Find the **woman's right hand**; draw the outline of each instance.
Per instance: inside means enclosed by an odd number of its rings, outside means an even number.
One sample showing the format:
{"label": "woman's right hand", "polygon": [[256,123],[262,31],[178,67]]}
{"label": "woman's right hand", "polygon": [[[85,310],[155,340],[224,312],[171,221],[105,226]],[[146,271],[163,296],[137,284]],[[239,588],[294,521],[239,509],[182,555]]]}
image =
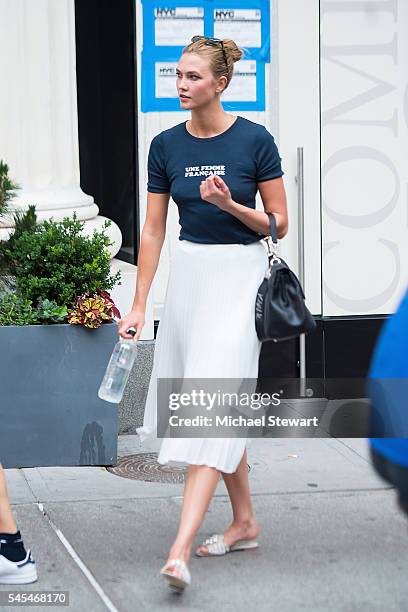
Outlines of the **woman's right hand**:
{"label": "woman's right hand", "polygon": [[[118,320],[118,330],[119,336],[125,339],[132,339],[137,342],[141,334],[142,329],[145,323],[145,311],[140,309],[136,309],[131,311],[126,315]],[[136,330],[136,334],[133,336],[126,331],[133,326]]]}

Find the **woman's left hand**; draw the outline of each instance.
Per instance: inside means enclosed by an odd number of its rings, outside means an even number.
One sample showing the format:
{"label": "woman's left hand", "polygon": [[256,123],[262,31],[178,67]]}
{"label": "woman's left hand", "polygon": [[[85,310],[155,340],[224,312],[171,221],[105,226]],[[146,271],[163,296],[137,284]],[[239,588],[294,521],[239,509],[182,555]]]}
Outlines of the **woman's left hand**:
{"label": "woman's left hand", "polygon": [[229,210],[232,200],[231,194],[229,189],[225,182],[217,175],[211,175],[201,182],[200,189],[200,194],[202,199],[217,206],[218,207],[223,210]]}

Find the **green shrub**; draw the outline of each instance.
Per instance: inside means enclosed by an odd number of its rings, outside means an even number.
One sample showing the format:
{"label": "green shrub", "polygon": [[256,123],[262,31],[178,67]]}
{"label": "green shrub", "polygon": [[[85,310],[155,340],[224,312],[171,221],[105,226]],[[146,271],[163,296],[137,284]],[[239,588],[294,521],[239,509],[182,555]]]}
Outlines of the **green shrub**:
{"label": "green shrub", "polygon": [[38,320],[36,310],[32,308],[32,302],[29,300],[24,300],[15,293],[10,293],[2,296],[0,299],[0,325],[30,325],[37,324]]}
{"label": "green shrub", "polygon": [[37,318],[40,323],[62,323],[66,322],[65,319],[68,313],[67,306],[59,306],[54,302],[47,299],[40,299],[36,309]]}
{"label": "green shrub", "polygon": [[[110,276],[110,254],[107,247],[112,244],[104,231],[113,222],[106,220],[101,231],[94,230],[92,236],[82,235],[84,222],[79,221],[75,211],[72,218],[66,217],[61,221],[37,221],[35,206],[31,204],[26,211],[13,211],[14,230],[6,241],[0,241],[0,325],[20,325],[69,322],[95,327],[120,315],[107,291],[115,286],[121,280],[121,273]],[[8,177],[8,166],[0,159],[0,218],[10,212],[9,203],[19,186]],[[96,312],[86,313],[86,322],[80,317],[73,315],[69,308],[76,308],[79,296],[87,304],[90,299],[104,305]]]}
{"label": "green shrub", "polygon": [[[14,197],[15,193],[19,186],[11,180],[8,175],[8,166],[0,159],[0,222],[4,216],[10,213],[10,200]],[[2,254],[2,247],[5,243],[0,240],[0,290],[7,288],[11,288],[13,285],[12,280],[7,276],[8,272],[8,268],[4,257]]]}
{"label": "green shrub", "polygon": [[56,323],[64,323],[67,315],[67,310],[66,306],[59,306],[54,302],[47,300],[41,300],[36,308],[33,308],[31,300],[22,299],[17,293],[8,293],[0,297],[0,326],[15,325],[30,325]]}
{"label": "green shrub", "polygon": [[72,218],[66,217],[61,221],[46,220],[36,224],[34,207],[30,206],[28,210],[20,219],[15,232],[6,243],[0,243],[0,255],[6,263],[8,273],[15,278],[19,295],[25,300],[31,301],[35,309],[42,300],[49,300],[59,306],[71,306],[79,295],[108,290],[115,286],[121,278],[120,270],[114,275],[110,276],[110,254],[107,247],[112,244],[104,230],[113,222],[106,220],[101,231],[94,230],[92,236],[85,236],[81,233],[85,222],[78,221],[75,211]]}
{"label": "green shrub", "polygon": [[10,200],[14,197],[16,189],[18,189],[18,185],[11,180],[8,175],[8,168],[7,164],[0,160],[0,217],[7,214],[9,211],[9,204]]}

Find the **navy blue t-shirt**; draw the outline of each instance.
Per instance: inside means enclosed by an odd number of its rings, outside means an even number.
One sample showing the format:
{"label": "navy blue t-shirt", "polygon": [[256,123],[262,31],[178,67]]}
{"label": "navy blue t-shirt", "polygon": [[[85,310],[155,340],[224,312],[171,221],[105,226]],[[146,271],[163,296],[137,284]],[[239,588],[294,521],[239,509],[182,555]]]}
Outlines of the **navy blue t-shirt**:
{"label": "navy blue t-shirt", "polygon": [[154,193],[170,193],[178,208],[181,228],[179,239],[209,244],[220,243],[235,243],[248,244],[261,239],[264,235],[251,229],[230,213],[222,210],[215,205],[202,200],[200,194],[201,181],[211,174],[219,175],[229,187],[233,201],[254,209],[258,182],[274,179],[283,175],[279,153],[273,137],[264,126],[238,116],[234,123],[224,133],[208,138],[202,138],[191,135],[187,130],[185,122],[163,131],[152,139],[148,157],[148,176],[147,191]]}

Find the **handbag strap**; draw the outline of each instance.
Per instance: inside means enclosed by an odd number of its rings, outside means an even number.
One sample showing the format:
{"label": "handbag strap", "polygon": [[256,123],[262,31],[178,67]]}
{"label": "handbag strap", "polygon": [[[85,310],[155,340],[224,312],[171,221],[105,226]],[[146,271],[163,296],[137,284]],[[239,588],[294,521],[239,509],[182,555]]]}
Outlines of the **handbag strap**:
{"label": "handbag strap", "polygon": [[267,214],[269,218],[270,228],[270,235],[265,236],[265,241],[267,248],[269,261],[271,266],[272,258],[277,259],[277,250],[278,242],[277,227],[275,218],[273,214],[268,212]]}
{"label": "handbag strap", "polygon": [[270,223],[270,233],[272,241],[276,244],[278,243],[278,238],[277,227],[275,218],[273,214],[268,212],[268,215]]}

